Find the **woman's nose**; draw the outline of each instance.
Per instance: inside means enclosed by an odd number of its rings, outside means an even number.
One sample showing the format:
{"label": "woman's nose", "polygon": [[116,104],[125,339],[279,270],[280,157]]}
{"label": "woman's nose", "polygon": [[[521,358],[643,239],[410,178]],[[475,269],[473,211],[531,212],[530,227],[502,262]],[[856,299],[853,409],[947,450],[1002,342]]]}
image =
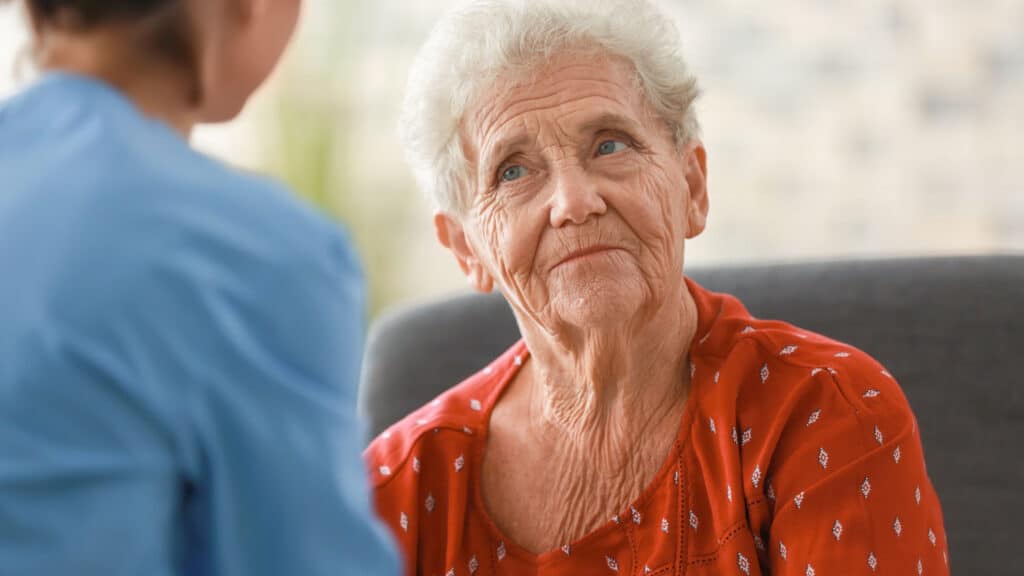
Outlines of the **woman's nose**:
{"label": "woman's nose", "polygon": [[552,227],[558,228],[568,224],[582,224],[593,216],[603,215],[608,208],[599,190],[597,182],[580,166],[575,164],[556,168],[553,172],[553,183],[554,189],[551,202],[550,221]]}

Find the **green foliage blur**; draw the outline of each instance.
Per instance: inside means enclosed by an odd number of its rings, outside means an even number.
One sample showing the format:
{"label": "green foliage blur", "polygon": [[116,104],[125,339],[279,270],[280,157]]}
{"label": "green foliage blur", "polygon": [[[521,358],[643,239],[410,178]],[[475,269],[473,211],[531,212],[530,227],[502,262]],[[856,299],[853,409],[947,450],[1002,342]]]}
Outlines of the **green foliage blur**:
{"label": "green foliage blur", "polygon": [[[293,61],[302,65],[288,68],[275,102],[276,121],[267,133],[272,148],[265,162],[266,169],[284,181],[297,193],[347,228],[362,259],[368,284],[369,312],[371,320],[383,309],[399,300],[398,280],[400,276],[395,256],[401,248],[402,235],[396,233],[407,220],[412,202],[400,200],[413,195],[413,191],[379,190],[359,190],[352,177],[354,159],[351,153],[352,121],[359,112],[353,109],[349,79],[358,49],[356,32],[346,33],[344,23],[358,22],[357,6],[347,2],[322,3],[328,7],[330,22],[339,23],[339,28],[325,45],[315,44]],[[402,158],[384,159],[402,167]]]}

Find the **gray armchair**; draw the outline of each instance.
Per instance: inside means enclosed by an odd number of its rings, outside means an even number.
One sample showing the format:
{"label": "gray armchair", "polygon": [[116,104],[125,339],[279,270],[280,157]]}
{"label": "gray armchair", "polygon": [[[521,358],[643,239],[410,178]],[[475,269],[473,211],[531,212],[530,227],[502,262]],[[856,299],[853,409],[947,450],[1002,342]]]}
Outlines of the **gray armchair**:
{"label": "gray armchair", "polygon": [[[1018,522],[1024,512],[1024,380],[1021,374],[1024,346],[1024,255],[815,263],[688,270],[688,275],[707,288],[736,295],[755,316],[783,320],[859,347],[876,358],[899,380],[919,420],[930,475],[943,504],[952,567],[957,574],[996,576],[1024,575],[1024,545],[1018,542]],[[383,316],[371,329],[360,392],[360,408],[374,435],[491,361],[520,337],[513,315],[500,295],[460,295],[448,300],[397,309]]]}

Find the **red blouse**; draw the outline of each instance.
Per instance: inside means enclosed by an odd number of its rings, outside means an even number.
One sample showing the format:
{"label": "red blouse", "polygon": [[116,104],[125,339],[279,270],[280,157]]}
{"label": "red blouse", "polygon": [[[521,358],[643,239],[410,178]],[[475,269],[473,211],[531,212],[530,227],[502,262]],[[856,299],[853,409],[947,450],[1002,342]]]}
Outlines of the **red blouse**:
{"label": "red blouse", "polygon": [[859,350],[781,322],[756,319],[732,296],[709,292],[687,280],[698,307],[698,337],[690,349],[691,388],[675,444],[655,479],[634,502],[621,502],[619,514],[579,540],[536,556],[505,537],[487,514],[480,492],[480,471],[492,408],[530,353],[521,341],[490,365],[384,432],[366,451],[379,514],[392,529],[408,563],[406,573],[426,576],[631,574],[828,576],[865,574],[946,575],[949,571],[940,503],[926,473],[916,421],[895,379],[876,362]]}

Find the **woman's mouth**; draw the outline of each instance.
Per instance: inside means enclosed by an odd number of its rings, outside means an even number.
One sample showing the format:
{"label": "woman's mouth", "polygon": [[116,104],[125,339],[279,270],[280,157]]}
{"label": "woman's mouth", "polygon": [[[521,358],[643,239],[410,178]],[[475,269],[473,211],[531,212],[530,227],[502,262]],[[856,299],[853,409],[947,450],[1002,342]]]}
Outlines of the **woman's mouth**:
{"label": "woman's mouth", "polygon": [[568,263],[588,258],[594,256],[617,250],[621,250],[621,248],[615,246],[601,245],[594,245],[570,253],[555,264],[552,268],[552,270]]}

